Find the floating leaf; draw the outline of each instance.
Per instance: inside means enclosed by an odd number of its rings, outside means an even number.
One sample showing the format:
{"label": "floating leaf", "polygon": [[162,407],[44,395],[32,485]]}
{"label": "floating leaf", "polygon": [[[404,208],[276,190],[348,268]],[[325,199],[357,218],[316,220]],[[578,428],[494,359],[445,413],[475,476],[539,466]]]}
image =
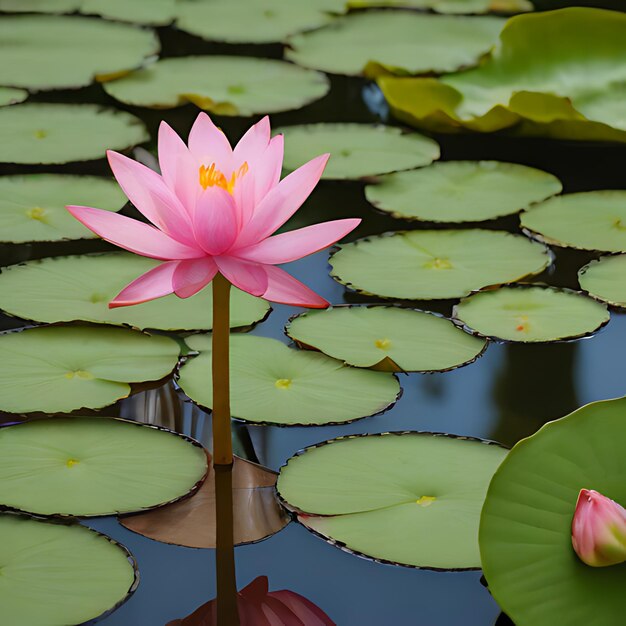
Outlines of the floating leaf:
{"label": "floating leaf", "polygon": [[291,0],[287,3],[283,0],[246,0],[245,2],[229,0],[183,0],[179,2],[177,26],[183,30],[211,41],[220,41],[232,43],[265,43],[280,42],[290,35],[325,25],[332,19],[331,11],[344,12],[345,3],[341,0]]}
{"label": "floating leaf", "polygon": [[[352,368],[322,354],[292,349],[279,341],[263,337],[231,335],[231,404],[233,416],[248,422],[281,425],[316,425],[348,422],[384,411],[395,402],[400,392],[399,382],[392,374]],[[178,382],[185,393],[201,406],[212,407],[211,372],[211,337],[207,335],[196,335],[185,340],[191,349],[200,351],[199,356],[189,360],[180,370]]]}
{"label": "floating leaf", "polygon": [[417,170],[392,174],[381,177],[376,184],[366,186],[366,199],[375,206],[399,218],[437,222],[477,222],[515,213],[560,192],[562,188],[560,181],[555,177],[543,171],[517,164],[492,161],[445,161]]}
{"label": "floating leaf", "polygon": [[318,349],[331,356],[356,367],[371,367],[388,371],[442,371],[451,369],[475,360],[486,349],[486,342],[461,331],[445,318],[427,312],[386,306],[341,306],[321,311],[311,311],[297,316],[291,320],[286,329],[287,335],[302,345]]}
{"label": "floating leaf", "polygon": [[290,508],[302,513],[297,519],[307,527],[342,548],[384,562],[430,569],[479,569],[478,530],[480,512],[490,479],[506,454],[506,449],[481,440],[427,433],[406,432],[377,435],[359,435],[336,439],[306,449],[290,459],[281,469],[277,489]]}
{"label": "floating leaf", "polygon": [[0,428],[0,506],[40,515],[85,516],[98,516],[132,512],[159,506],[181,498],[197,490],[207,471],[207,460],[203,448],[192,440],[172,432],[133,422],[99,417],[82,417],[62,418],[55,417]]}
{"label": "floating leaf", "polygon": [[139,119],[127,113],[88,104],[69,104],[27,103],[8,107],[0,108],[0,162],[9,163],[38,164],[62,163],[103,158],[107,149],[121,150],[146,141],[149,135]]}
{"label": "floating leaf", "polygon": [[534,10],[533,4],[528,0],[349,0],[348,6],[352,8],[386,7],[428,9],[438,13],[449,14],[482,14],[491,12],[506,13],[514,13]]}
{"label": "floating leaf", "polygon": [[179,354],[179,345],[169,337],[151,336],[125,329],[105,327],[59,327],[51,326],[34,328],[0,335],[0,362],[4,363],[0,377],[0,409],[16,413],[43,411],[50,413],[70,411],[84,407],[95,408],[104,407],[130,394],[130,382],[158,380],[169,374],[176,364]]}
{"label": "floating leaf", "polygon": [[[626,75],[626,41],[623,35],[626,25],[626,15],[615,11],[575,7],[560,10],[517,16],[510,19],[502,31],[499,43],[486,61],[476,68],[435,79],[402,79],[382,77],[379,83],[395,116],[411,125],[432,130],[451,132],[466,129],[482,132],[492,132],[514,127],[513,132],[520,134],[538,134],[567,139],[626,140],[626,122],[621,105],[624,99]],[[545,41],[551,41],[550,47],[546,48]]]}
{"label": "floating leaf", "polygon": [[300,65],[336,74],[355,75],[376,75],[381,73],[416,74],[435,72],[448,72],[476,64],[495,42],[505,20],[494,17],[473,18],[453,16],[436,16],[414,12],[392,11],[368,11],[339,18],[324,28],[290,38],[286,57]]}
{"label": "floating leaf", "polygon": [[115,609],[129,597],[139,583],[135,562],[126,549],[105,536],[78,524],[69,525],[48,522],[11,514],[1,514],[0,519],[0,561],[2,565],[2,583],[0,587],[0,602],[3,620],[7,625],[56,626],[63,624],[81,624]]}
{"label": "floating leaf", "polygon": [[278,128],[276,132],[285,134],[285,153],[284,168],[292,171],[319,154],[330,153],[331,158],[321,178],[327,179],[355,179],[428,165],[440,155],[439,146],[435,141],[416,133],[404,133],[400,128],[359,124],[311,124],[307,125]]}
{"label": "floating leaf", "polygon": [[90,84],[95,78],[127,72],[141,65],[146,58],[159,52],[159,41],[154,33],[128,25],[81,17],[29,15],[25,16],[4,16],[0,24],[0,38],[3,42],[0,84],[7,86],[33,88],[38,90],[78,87]]}
{"label": "floating leaf", "polygon": [[78,10],[83,0],[0,0],[0,11],[5,12],[30,12],[53,13],[68,13]]}
{"label": "floating leaf", "polygon": [[596,191],[569,194],[549,199],[521,215],[521,225],[539,239],[549,244],[587,250],[597,250],[611,252],[626,252],[626,191]]}
{"label": "floating leaf", "polygon": [[465,299],[454,308],[452,315],[482,336],[498,340],[521,342],[545,342],[582,337],[593,333],[609,321],[609,315],[606,306],[580,293],[569,290],[543,286],[517,285],[477,293]]}
{"label": "floating leaf", "polygon": [[580,488],[594,489],[621,504],[626,504],[626,465],[624,453],[626,446],[626,398],[589,404],[566,417],[546,424],[535,434],[517,444],[493,477],[482,513],[480,528],[480,545],[483,568],[492,596],[517,625],[550,626],[557,623],[578,626],[620,624],[624,614],[623,594],[626,583],[626,568],[622,565],[594,569],[582,563],[574,552],[571,539],[571,524]]}
{"label": "floating leaf", "polygon": [[[142,329],[148,328],[166,330],[209,330],[212,326],[212,289],[207,288],[191,298],[181,299],[173,294],[135,306],[109,309],[108,304],[126,285],[143,273],[158,265],[159,261],[131,254],[116,253],[48,258],[3,268],[0,277],[0,309],[25,319],[51,323],[81,320],[91,322],[133,326]],[[248,327],[268,316],[270,308],[268,302],[234,288],[231,293],[231,328]]]}
{"label": "floating leaf", "polygon": [[47,174],[34,174],[30,175],[10,176],[0,176],[0,240],[9,242],[52,241],[67,239],[79,239],[96,237],[93,233],[77,221],[64,207],[68,204],[95,206],[114,211],[121,209],[127,200],[120,188],[113,180],[91,176],[78,176]]}
{"label": "floating leaf", "polygon": [[591,262],[579,271],[578,276],[580,286],[593,297],[618,307],[626,307],[626,255],[618,255],[614,256],[605,256]]}
{"label": "floating leaf", "polygon": [[80,8],[81,13],[99,15],[111,19],[142,24],[161,25],[166,25],[172,22],[176,13],[176,0],[134,0],[130,2],[126,0],[82,0]]}
{"label": "floating leaf", "polygon": [[339,250],[331,257],[332,277],[355,290],[388,298],[417,299],[427,300],[463,297],[471,292],[487,286],[511,282],[542,271],[552,262],[548,250],[540,244],[506,232],[475,229],[462,230],[417,231],[395,232],[339,246]]}
{"label": "floating leaf", "polygon": [[[216,548],[216,497],[213,467],[211,464],[209,474],[199,490],[194,496],[149,512],[125,516],[119,520],[123,526],[146,537],[165,543],[197,548]],[[277,476],[275,472],[235,456],[232,477],[233,511],[234,526],[233,531],[235,544],[255,542],[275,534],[287,525],[289,521],[288,517],[277,501],[274,488]]]}
{"label": "floating leaf", "polygon": [[283,61],[248,57],[206,56],[190,56],[163,59],[144,69],[134,72],[128,76],[104,85],[105,90],[116,99],[129,105],[160,108],[172,108],[191,102],[201,108],[219,115],[249,116],[259,113],[271,113],[301,108],[305,105],[324,96],[329,90],[329,80],[321,73],[303,69]]}
{"label": "floating leaf", "polygon": [[4,87],[0,87],[0,106],[4,106],[21,102],[28,97],[28,92],[24,90],[20,89],[10,88]]}

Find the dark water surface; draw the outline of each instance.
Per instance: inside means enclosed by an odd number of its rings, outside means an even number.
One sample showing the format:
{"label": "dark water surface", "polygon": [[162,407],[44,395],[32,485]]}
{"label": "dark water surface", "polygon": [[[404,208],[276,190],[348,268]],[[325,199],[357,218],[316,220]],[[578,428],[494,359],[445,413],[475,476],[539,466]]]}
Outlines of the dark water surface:
{"label": "dark water surface", "polygon": [[[384,414],[343,426],[286,428],[236,425],[239,453],[277,470],[298,449],[339,435],[409,429],[443,432],[494,439],[508,445],[536,431],[544,422],[561,416],[590,401],[624,395],[626,388],[622,359],[626,345],[626,316],[614,312],[610,324],[595,337],[575,342],[533,346],[492,344],[476,363],[449,373],[399,376],[404,393],[395,407]],[[242,587],[259,575],[268,575],[271,589],[287,588],[302,594],[325,610],[340,626],[386,626],[391,624],[429,626],[493,626],[500,610],[479,581],[480,572],[439,573],[379,564],[347,554],[321,541],[294,522],[283,531],[257,544],[236,549],[238,585]],[[170,620],[186,615],[215,595],[214,551],[175,547],[148,540],[122,528],[113,517],[88,522],[127,546],[137,559],[141,574],[140,588],[127,603],[100,623],[107,626],[161,626]],[[624,172],[626,147],[500,137],[438,136],[444,159],[497,159],[538,166],[561,177],[566,192],[626,187]],[[323,219],[359,216],[365,220],[355,236],[417,226],[381,215],[365,202],[362,183],[322,183],[288,228]],[[272,116],[273,125],[318,121],[375,121],[380,119],[365,106],[362,94],[375,95],[361,79],[334,78],[330,96],[300,111]],[[334,303],[374,301],[347,292],[328,276],[327,251],[290,265],[288,270]],[[99,240],[52,244],[0,245],[0,266],[35,258],[106,249],[110,248]],[[203,52],[254,53],[263,56],[279,56],[280,47],[213,46],[169,29],[160,29],[166,56]],[[534,280],[576,288],[576,271],[594,256],[585,252],[557,251],[555,266]],[[159,119],[165,118],[180,132],[187,133],[198,110],[189,106],[172,111],[151,111],[127,108],[145,121],[154,137]],[[210,446],[210,418],[188,403],[182,404],[176,426]],[[37,96],[42,101],[102,102],[121,108],[107,97],[98,85],[87,89]],[[287,340],[283,334],[284,323],[297,309],[276,305],[268,319],[254,329],[252,333]],[[100,413],[146,419],[141,398],[131,398]],[[49,171],[109,174],[103,161],[45,168]],[[235,141],[253,120],[220,118],[218,122]],[[450,314],[453,302],[413,303],[418,307]],[[519,230],[517,216],[490,223],[487,227]],[[0,169],[1,174],[45,169],[10,166]],[[21,321],[0,316],[1,328],[20,327]],[[169,426],[170,414],[161,421]]]}

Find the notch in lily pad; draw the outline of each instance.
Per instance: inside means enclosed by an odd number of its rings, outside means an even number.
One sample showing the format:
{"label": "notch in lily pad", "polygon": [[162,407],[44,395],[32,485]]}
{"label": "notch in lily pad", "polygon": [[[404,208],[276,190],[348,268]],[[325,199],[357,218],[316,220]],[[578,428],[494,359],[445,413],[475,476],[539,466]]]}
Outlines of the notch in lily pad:
{"label": "notch in lily pad", "polygon": [[541,272],[550,265],[552,260],[549,250],[541,244],[508,232],[479,229],[460,230],[432,230],[398,231],[359,240],[338,246],[338,250],[331,255],[332,276],[339,282],[361,293],[396,299],[427,300],[459,298],[484,287],[512,282]]}
{"label": "notch in lily pad", "polygon": [[43,412],[49,413],[68,412],[81,408],[101,408],[128,396],[131,391],[130,383],[159,380],[171,373],[179,358],[179,344],[167,336],[153,336],[126,329],[106,327],[47,326],[14,331],[0,335],[0,360],[3,364],[0,380],[0,410],[16,413]]}
{"label": "notch in lily pad", "polygon": [[469,329],[484,337],[499,341],[507,341],[525,343],[535,343],[568,340],[590,336],[609,322],[610,315],[605,305],[579,292],[567,289],[538,285],[509,285],[497,289],[478,292],[461,301],[453,310],[453,317]]}
{"label": "notch in lily pad", "polygon": [[354,435],[325,442],[305,449],[292,458],[281,468],[277,489],[286,506],[298,515],[298,520],[307,528],[341,549],[385,563],[434,570],[463,570],[479,568],[478,529],[480,513],[489,482],[508,451],[504,447],[482,440],[434,433],[394,432],[372,435]]}
{"label": "notch in lily pad", "polygon": [[285,135],[285,149],[284,166],[285,170],[295,170],[301,162],[306,162],[320,153],[330,153],[331,157],[322,176],[323,179],[362,179],[400,170],[405,170],[427,165],[440,156],[439,145],[433,140],[417,133],[405,132],[395,127],[360,124],[332,123],[320,123],[279,128],[276,132]]}
{"label": "notch in lily pad", "polygon": [[581,288],[591,296],[614,307],[626,308],[626,254],[599,257],[579,270],[578,278]]}
{"label": "notch in lily pad", "polygon": [[[80,321],[129,326],[140,329],[181,330],[207,330],[211,328],[212,290],[204,290],[189,299],[179,299],[173,294],[131,307],[108,308],[108,304],[124,287],[138,276],[159,265],[159,261],[131,254],[114,252],[101,254],[46,258],[4,268],[0,274],[0,308],[10,314],[25,319],[49,323]],[[267,302],[234,288],[231,293],[230,323],[232,329],[247,329],[267,317],[272,309]],[[83,228],[77,221],[73,220],[78,228]]]}
{"label": "notch in lily pad", "polygon": [[447,371],[472,362],[482,355],[487,346],[487,342],[462,331],[449,320],[439,315],[418,310],[387,306],[340,306],[322,311],[310,311],[291,318],[285,333],[302,347],[312,347],[356,367],[365,367],[386,371],[405,372],[418,371],[422,372]]}
{"label": "notch in lily pad", "polygon": [[61,524],[3,512],[0,516],[0,530],[3,540],[0,546],[1,579],[0,592],[3,620],[8,624],[55,626],[62,624],[79,624],[104,617],[116,609],[130,597],[140,583],[136,562],[127,549],[107,536],[78,524]]}
{"label": "notch in lily pad", "polygon": [[518,164],[493,161],[445,161],[420,169],[381,176],[374,185],[368,185],[365,191],[367,200],[377,208],[398,218],[434,222],[478,222],[516,213],[561,191],[563,186],[555,176],[537,169]]}
{"label": "notch in lily pad", "polygon": [[[289,426],[308,426],[346,423],[383,412],[394,404],[400,393],[400,386],[394,374],[353,368],[323,354],[290,348],[280,341],[263,337],[244,335],[231,335],[230,370],[232,383],[231,402],[233,417],[250,423]],[[202,407],[212,407],[212,391],[206,381],[211,372],[211,338],[207,335],[195,335],[184,340],[191,349],[199,352],[198,356],[189,359],[179,370],[178,383],[187,396]]]}
{"label": "notch in lily pad", "polygon": [[582,488],[595,490],[626,506],[626,464],[624,453],[626,446],[626,398],[591,403],[559,420],[549,422],[536,433],[515,445],[492,479],[482,512],[479,537],[483,570],[492,595],[516,624],[531,624],[535,626],[551,626],[556,623],[583,626],[594,622],[598,624],[619,624],[623,619],[623,591],[626,584],[626,568],[622,565],[598,568],[586,566],[576,555],[572,546],[572,521],[579,493]]}

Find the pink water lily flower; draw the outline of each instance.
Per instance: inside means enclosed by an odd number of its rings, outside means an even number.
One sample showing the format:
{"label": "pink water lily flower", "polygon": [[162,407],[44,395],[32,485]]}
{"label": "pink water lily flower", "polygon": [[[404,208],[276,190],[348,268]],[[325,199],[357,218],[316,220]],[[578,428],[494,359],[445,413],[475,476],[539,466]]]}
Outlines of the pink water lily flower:
{"label": "pink water lily flower", "polygon": [[200,113],[191,129],[188,145],[163,121],[159,130],[158,147],[161,175],[135,161],[115,152],[107,152],[109,163],[117,181],[131,202],[149,221],[151,225],[108,211],[89,207],[67,206],[68,211],[88,228],[107,241],[135,253],[164,261],[126,286],[108,306],[115,307],[134,305],[173,293],[182,298],[190,297],[205,287],[218,272],[239,289],[274,302],[317,308],[327,307],[329,303],[276,265],[296,260],[330,246],[355,228],[360,219],[335,220],[272,236],[300,207],[318,183],[329,156],[319,156],[280,180],[283,157],[283,136],[271,137],[268,117],[251,127],[233,150],[224,134],[205,113]]}
{"label": "pink water lily flower", "polygon": [[603,567],[626,562],[626,509],[616,502],[596,491],[592,490],[582,489],[579,494],[572,524],[572,541],[575,552],[584,563],[593,567]]}

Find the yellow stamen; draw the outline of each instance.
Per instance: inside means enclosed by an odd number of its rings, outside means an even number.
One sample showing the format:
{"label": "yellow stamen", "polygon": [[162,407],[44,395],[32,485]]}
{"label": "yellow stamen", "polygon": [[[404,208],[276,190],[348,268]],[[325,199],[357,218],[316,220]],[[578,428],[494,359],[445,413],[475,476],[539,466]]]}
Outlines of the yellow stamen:
{"label": "yellow stamen", "polygon": [[26,215],[31,219],[42,222],[46,222],[46,211],[43,207],[36,206],[26,211]]}
{"label": "yellow stamen", "polygon": [[416,499],[416,504],[417,504],[423,507],[427,507],[431,505],[437,498],[433,496],[421,496],[417,501]]}
{"label": "yellow stamen", "polygon": [[93,379],[95,377],[90,372],[83,370],[76,370],[74,371],[70,371],[65,374],[65,378],[72,379],[76,377],[80,379],[89,380]]}
{"label": "yellow stamen", "polygon": [[391,341],[389,339],[385,338],[383,339],[378,339],[374,341],[376,348],[383,350],[387,349],[391,346]]}
{"label": "yellow stamen", "polygon": [[75,465],[79,463],[79,461],[75,459],[71,458],[66,461],[66,465],[68,468],[72,468]]}
{"label": "yellow stamen", "polygon": [[199,171],[199,181],[204,190],[209,187],[218,186],[232,194],[237,180],[241,178],[247,173],[249,168],[247,162],[244,162],[237,171],[232,173],[230,180],[219,170],[213,162],[208,168],[204,165],[200,166]]}
{"label": "yellow stamen", "polygon": [[291,379],[277,379],[275,383],[276,388],[281,389],[287,389],[290,387],[292,383]]}

